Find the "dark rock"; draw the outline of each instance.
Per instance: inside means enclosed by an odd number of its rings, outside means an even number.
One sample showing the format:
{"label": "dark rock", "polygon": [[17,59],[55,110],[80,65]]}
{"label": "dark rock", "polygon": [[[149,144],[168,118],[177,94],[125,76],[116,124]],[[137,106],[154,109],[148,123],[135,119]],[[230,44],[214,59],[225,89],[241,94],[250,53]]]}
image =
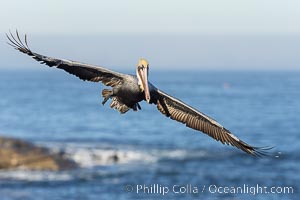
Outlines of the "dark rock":
{"label": "dark rock", "polygon": [[44,147],[40,147],[28,142],[18,139],[8,138],[4,137],[0,137],[0,169],[23,168],[33,170],[55,170],[53,171],[72,169],[77,167],[77,164],[73,161],[64,157],[64,152],[56,153],[52,152],[48,149]]}

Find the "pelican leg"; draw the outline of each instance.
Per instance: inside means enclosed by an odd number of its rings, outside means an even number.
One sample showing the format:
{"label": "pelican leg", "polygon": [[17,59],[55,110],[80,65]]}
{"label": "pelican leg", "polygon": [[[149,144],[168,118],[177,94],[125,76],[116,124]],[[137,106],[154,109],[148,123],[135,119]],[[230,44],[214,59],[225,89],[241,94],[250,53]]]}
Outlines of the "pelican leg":
{"label": "pelican leg", "polygon": [[104,98],[103,102],[102,100],[102,105],[104,105],[107,101],[108,99],[112,97],[113,93],[113,91],[108,89],[103,89],[102,91],[102,95]]}
{"label": "pelican leg", "polygon": [[132,109],[135,111],[141,110],[141,105],[140,107],[139,103],[137,103],[133,105]]}
{"label": "pelican leg", "polygon": [[137,106],[140,111],[141,109],[141,105],[140,107],[139,103],[136,103]]}
{"label": "pelican leg", "polygon": [[134,110],[132,111],[137,111],[137,105],[135,103],[132,108]]}

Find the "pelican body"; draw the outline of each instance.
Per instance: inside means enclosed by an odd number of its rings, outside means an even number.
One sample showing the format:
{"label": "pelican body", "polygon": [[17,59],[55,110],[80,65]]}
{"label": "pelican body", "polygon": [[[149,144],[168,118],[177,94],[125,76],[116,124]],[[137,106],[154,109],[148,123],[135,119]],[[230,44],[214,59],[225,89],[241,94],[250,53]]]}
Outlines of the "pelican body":
{"label": "pelican body", "polygon": [[108,99],[112,98],[111,107],[119,110],[122,114],[126,112],[131,109],[135,111],[142,109],[138,102],[145,100],[150,104],[150,92],[149,87],[153,91],[155,91],[155,87],[150,83],[148,81],[148,67],[149,65],[146,59],[141,58],[137,65],[136,72],[136,76],[130,75],[124,75],[122,84],[118,84],[111,89],[113,90],[105,89],[101,92],[104,99],[102,103],[104,105]]}
{"label": "pelican body", "polygon": [[266,155],[266,150],[271,149],[267,147],[254,147],[244,142],[225,128],[215,120],[202,113],[196,109],[158,89],[148,81],[149,65],[146,59],[139,59],[136,69],[136,75],[132,75],[124,74],[107,69],[103,67],[91,65],[69,60],[50,57],[33,52],[28,46],[27,40],[27,36],[25,35],[24,41],[21,40],[17,31],[15,35],[11,33],[7,37],[9,41],[8,44],[12,46],[17,50],[32,57],[39,62],[43,64],[65,70],[67,72],[76,76],[85,81],[100,82],[107,86],[111,87],[111,89],[103,89],[102,92],[103,100],[102,104],[104,105],[110,98],[111,100],[110,107],[115,109],[123,114],[131,109],[135,111],[142,109],[138,102],[144,101],[156,105],[158,110],[164,115],[172,119],[182,123],[188,127],[204,133],[208,135],[216,140],[226,144],[234,146],[254,156],[259,156]]}

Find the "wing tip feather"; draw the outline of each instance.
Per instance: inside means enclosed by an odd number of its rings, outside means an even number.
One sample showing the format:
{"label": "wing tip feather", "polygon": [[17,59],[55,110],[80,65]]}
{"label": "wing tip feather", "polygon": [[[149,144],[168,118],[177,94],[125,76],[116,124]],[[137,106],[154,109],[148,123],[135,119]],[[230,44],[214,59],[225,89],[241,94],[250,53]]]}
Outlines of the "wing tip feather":
{"label": "wing tip feather", "polygon": [[9,30],[9,34],[7,33],[6,32],[6,36],[8,40],[7,44],[8,44],[17,50],[23,53],[27,54],[31,56],[34,56],[28,45],[27,39],[27,35],[25,33],[25,38],[24,43],[22,40],[17,29],[16,28],[15,35]]}
{"label": "wing tip feather", "polygon": [[275,155],[271,150],[275,148],[274,146],[265,146],[263,147],[251,147],[246,150],[242,149],[243,150],[251,155],[255,157],[261,158],[266,157],[271,157],[275,156]]}

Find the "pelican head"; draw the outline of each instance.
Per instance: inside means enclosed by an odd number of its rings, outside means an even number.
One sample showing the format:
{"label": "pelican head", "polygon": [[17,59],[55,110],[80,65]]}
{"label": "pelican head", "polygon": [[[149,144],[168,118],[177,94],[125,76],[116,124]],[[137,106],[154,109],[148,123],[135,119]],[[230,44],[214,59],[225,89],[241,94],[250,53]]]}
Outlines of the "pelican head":
{"label": "pelican head", "polygon": [[142,92],[144,92],[146,101],[149,103],[150,101],[150,95],[148,83],[148,75],[149,65],[148,61],[142,58],[138,60],[140,61],[138,62],[136,71],[138,80],[138,84]]}

